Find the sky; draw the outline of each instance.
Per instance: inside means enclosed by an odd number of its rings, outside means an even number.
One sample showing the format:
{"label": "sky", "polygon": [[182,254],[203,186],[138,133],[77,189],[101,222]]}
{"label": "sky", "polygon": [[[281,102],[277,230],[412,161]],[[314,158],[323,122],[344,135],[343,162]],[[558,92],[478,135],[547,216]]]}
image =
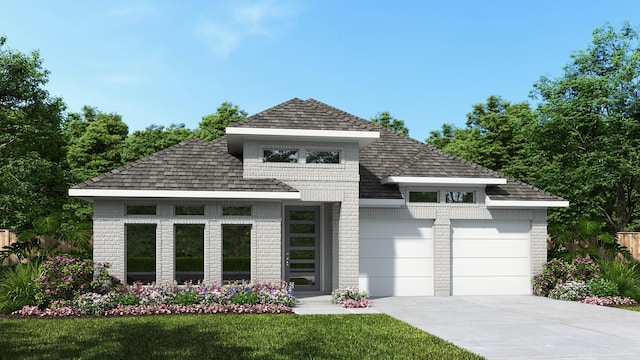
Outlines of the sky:
{"label": "sky", "polygon": [[0,34],[7,37],[6,47],[25,52],[38,50],[50,75],[47,88],[52,95],[62,97],[69,112],[79,112],[85,104],[104,112],[120,114],[131,132],[143,129],[152,124],[166,126],[182,123],[194,130],[204,115],[214,113],[221,102],[232,102],[252,115],[293,98],[312,98],[366,119],[385,110],[405,122],[412,138],[422,141],[446,122],[463,128],[473,104],[484,102],[492,94],[511,102],[537,101],[529,97],[534,84],[542,75],[559,77],[573,52],[590,46],[593,30],[609,22],[618,29],[627,19],[633,26],[640,27],[640,1],[630,0],[444,1],[304,0],[134,1],[66,1],[0,0]]}

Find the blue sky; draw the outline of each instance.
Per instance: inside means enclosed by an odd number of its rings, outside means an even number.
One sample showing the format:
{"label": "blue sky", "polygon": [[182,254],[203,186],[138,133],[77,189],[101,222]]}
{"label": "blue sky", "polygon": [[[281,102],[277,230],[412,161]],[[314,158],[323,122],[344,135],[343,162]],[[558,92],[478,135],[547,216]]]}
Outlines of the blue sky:
{"label": "blue sky", "polygon": [[101,111],[119,113],[132,131],[156,124],[184,123],[190,128],[196,128],[202,116],[213,113],[223,101],[234,102],[251,115],[292,98],[314,98],[363,118],[369,118],[381,111],[388,111],[397,118],[404,120],[413,138],[423,140],[445,122],[463,126],[473,104],[483,102],[492,94],[513,102],[528,101],[532,85],[541,75],[558,76],[574,51],[585,48],[591,43],[593,29],[609,22],[618,27],[626,20],[640,27],[640,1],[545,0],[533,1],[334,1],[330,0],[174,1],[62,1],[0,0],[0,33],[8,37],[8,47],[22,51],[39,50],[50,75],[49,92],[63,98],[70,111],[80,111],[83,105],[95,106]]}

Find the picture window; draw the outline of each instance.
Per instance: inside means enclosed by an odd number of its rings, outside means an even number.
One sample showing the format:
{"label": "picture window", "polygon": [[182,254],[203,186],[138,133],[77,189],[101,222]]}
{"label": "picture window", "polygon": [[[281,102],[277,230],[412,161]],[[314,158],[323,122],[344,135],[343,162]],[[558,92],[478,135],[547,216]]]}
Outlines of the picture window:
{"label": "picture window", "polygon": [[438,192],[409,192],[409,202],[414,203],[437,203],[438,201]]}
{"label": "picture window", "polygon": [[154,205],[128,205],[126,208],[126,214],[129,215],[156,215],[156,206]]}
{"label": "picture window", "polygon": [[308,151],[306,158],[306,163],[321,164],[340,164],[340,151]]}
{"label": "picture window", "polygon": [[474,193],[472,192],[447,192],[446,195],[446,202],[449,203],[474,203]]}
{"label": "picture window", "polygon": [[298,150],[278,149],[265,149],[263,152],[263,162],[268,162],[289,163],[298,163]]}
{"label": "picture window", "polygon": [[250,206],[223,206],[223,213],[222,211],[223,216],[251,216],[252,211],[252,207]]}
{"label": "picture window", "polygon": [[175,215],[181,216],[196,215],[204,215],[204,206],[190,206],[184,205],[186,206],[175,206]]}

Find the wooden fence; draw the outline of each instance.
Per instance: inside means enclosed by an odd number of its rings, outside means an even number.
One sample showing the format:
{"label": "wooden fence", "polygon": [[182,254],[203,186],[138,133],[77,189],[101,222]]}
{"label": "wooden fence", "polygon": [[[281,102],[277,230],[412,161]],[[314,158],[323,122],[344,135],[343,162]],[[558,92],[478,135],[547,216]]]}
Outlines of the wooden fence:
{"label": "wooden fence", "polygon": [[640,262],[640,232],[618,232],[617,235],[617,240],[619,244],[627,248],[631,253],[635,262]]}
{"label": "wooden fence", "polygon": [[[13,243],[16,241],[16,233],[10,230],[4,229],[0,229],[0,249]],[[17,258],[13,259],[13,258],[8,258],[3,261],[1,265],[4,266],[8,266],[14,264],[17,260]],[[12,257],[15,257],[15,255],[12,255]]]}

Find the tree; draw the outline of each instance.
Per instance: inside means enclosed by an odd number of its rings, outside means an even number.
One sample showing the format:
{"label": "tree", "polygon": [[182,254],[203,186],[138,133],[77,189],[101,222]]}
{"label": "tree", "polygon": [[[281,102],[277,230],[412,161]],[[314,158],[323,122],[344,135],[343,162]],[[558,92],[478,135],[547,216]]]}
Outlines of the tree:
{"label": "tree", "polygon": [[527,179],[530,170],[526,128],[530,124],[535,123],[535,115],[527,102],[513,104],[497,96],[489,96],[486,103],[474,104],[471,112],[467,114],[466,128],[455,128],[447,124],[443,125],[442,133],[432,131],[426,142],[468,160],[519,179]]}
{"label": "tree", "polygon": [[531,136],[541,152],[552,164],[541,174],[540,183],[548,189],[572,201],[572,206],[566,214],[566,218],[602,220],[612,231],[626,231],[637,226],[640,198],[640,45],[637,31],[626,22],[618,32],[610,23],[593,31],[593,43],[585,50],[578,51],[571,56],[571,62],[564,67],[564,74],[555,79],[544,76],[534,85],[534,94],[542,99],[538,108],[539,122],[531,132]]}
{"label": "tree", "polygon": [[141,131],[135,131],[126,138],[122,152],[121,158],[124,163],[128,163],[139,159],[176,144],[189,138],[194,137],[194,133],[190,130],[186,128],[184,124],[172,124],[167,128],[162,126],[152,125]]}
{"label": "tree", "polygon": [[405,126],[404,121],[394,118],[389,112],[383,111],[385,112],[378,112],[377,115],[371,118],[370,121],[374,123],[384,127],[397,133],[401,135],[408,136],[409,134],[409,129]]}
{"label": "tree", "polygon": [[5,47],[6,37],[0,37],[0,228],[10,228],[16,230],[22,230],[38,218],[60,210],[65,197],[67,185],[64,170],[65,157],[64,148],[64,141],[60,127],[65,106],[61,98],[50,96],[44,87],[48,80],[49,72],[43,68],[39,52],[34,50],[28,55]]}
{"label": "tree", "polygon": [[70,166],[76,182],[81,182],[109,171],[123,165],[122,156],[122,150],[128,134],[128,127],[122,120],[120,115],[113,113],[104,113],[93,107],[85,106],[82,113],[69,113],[65,122],[65,133],[68,141],[67,160]]}
{"label": "tree", "polygon": [[239,108],[239,106],[229,102],[224,102],[217,108],[216,113],[207,115],[203,117],[199,125],[199,129],[195,132],[196,136],[204,140],[209,141],[224,135],[227,126],[245,118],[248,114],[247,112]]}

